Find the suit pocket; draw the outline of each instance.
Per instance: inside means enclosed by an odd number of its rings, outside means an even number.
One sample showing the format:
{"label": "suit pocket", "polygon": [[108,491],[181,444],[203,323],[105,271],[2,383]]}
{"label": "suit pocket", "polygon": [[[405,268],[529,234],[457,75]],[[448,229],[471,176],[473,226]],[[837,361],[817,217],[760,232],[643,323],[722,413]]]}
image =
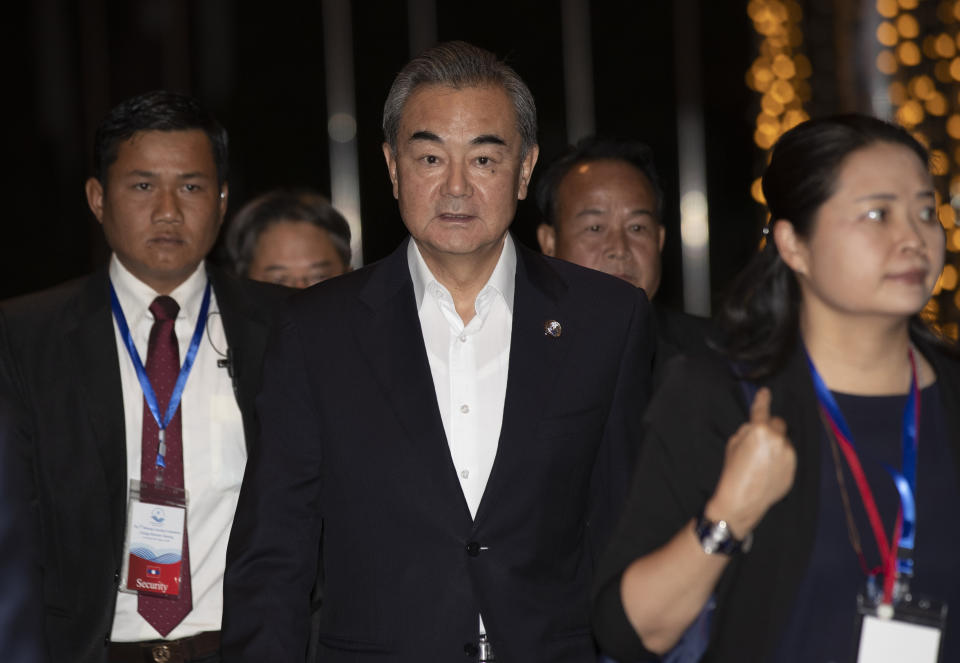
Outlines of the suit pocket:
{"label": "suit pocket", "polygon": [[384,643],[348,636],[320,632],[318,635],[318,643],[322,647],[339,651],[388,654],[393,653],[393,649]]}
{"label": "suit pocket", "polygon": [[553,640],[557,640],[576,639],[580,638],[585,639],[592,639],[592,629],[588,626],[577,626],[577,627],[562,629],[549,634],[548,639]]}

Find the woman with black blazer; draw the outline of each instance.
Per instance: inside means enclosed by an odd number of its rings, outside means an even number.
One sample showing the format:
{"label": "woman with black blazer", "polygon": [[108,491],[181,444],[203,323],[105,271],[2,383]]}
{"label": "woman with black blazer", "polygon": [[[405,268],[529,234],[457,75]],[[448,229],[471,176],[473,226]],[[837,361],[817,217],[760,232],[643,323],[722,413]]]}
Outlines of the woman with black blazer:
{"label": "woman with black blazer", "polygon": [[[932,599],[921,619],[939,623],[943,602],[960,610],[960,532],[955,515],[960,507],[960,364],[956,347],[933,332],[919,317],[944,266],[945,244],[925,149],[905,130],[871,117],[848,115],[807,122],[782,135],[762,180],[770,215],[765,245],[738,279],[719,318],[721,353],[712,358],[678,360],[649,407],[642,450],[633,489],[618,531],[600,566],[594,600],[595,631],[603,649],[624,663],[667,652],[681,642],[686,650],[706,648],[703,661],[855,661],[863,615],[886,617],[893,611],[897,620],[921,599]],[[949,627],[942,639],[941,660],[960,660],[960,629]]]}

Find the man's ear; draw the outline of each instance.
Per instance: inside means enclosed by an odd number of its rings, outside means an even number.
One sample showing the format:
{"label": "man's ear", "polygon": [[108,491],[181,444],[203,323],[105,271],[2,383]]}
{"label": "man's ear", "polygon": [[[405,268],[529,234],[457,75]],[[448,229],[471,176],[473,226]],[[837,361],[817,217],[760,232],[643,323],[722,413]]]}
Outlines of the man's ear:
{"label": "man's ear", "polygon": [[101,225],[103,221],[103,213],[104,191],[102,184],[96,177],[89,177],[85,184],[85,190],[88,206]]}
{"label": "man's ear", "polygon": [[389,143],[383,142],[382,148],[388,171],[388,174],[391,181],[394,198],[398,198],[398,189],[397,168],[396,157]]}
{"label": "man's ear", "polygon": [[535,144],[529,148],[521,163],[519,176],[518,195],[518,200],[522,200],[526,198],[531,176],[538,159],[539,153],[539,146]]}
{"label": "man's ear", "polygon": [[555,249],[556,237],[555,228],[551,225],[542,222],[537,229],[537,237],[542,253],[548,256],[555,257],[556,253]]}
{"label": "man's ear", "polygon": [[790,269],[796,273],[806,275],[809,271],[809,250],[806,243],[796,232],[791,222],[785,219],[779,219],[771,223],[772,232],[768,240],[774,242],[781,257]]}
{"label": "man's ear", "polygon": [[665,228],[662,224],[658,222],[658,249],[661,254],[665,244]]}

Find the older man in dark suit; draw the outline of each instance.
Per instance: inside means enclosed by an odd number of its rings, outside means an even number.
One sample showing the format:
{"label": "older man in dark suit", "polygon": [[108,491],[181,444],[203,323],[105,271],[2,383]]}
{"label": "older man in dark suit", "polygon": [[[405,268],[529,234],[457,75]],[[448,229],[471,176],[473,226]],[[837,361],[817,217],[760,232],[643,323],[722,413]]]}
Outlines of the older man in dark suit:
{"label": "older man in dark suit", "polygon": [[[218,233],[227,203],[227,140],[225,131],[194,98],[158,91],[130,99],[113,109],[97,130],[94,175],[86,184],[87,199],[113,251],[110,262],[93,274],[42,293],[4,303],[0,310],[0,370],[22,423],[16,442],[27,450],[38,501],[45,637],[52,660],[94,663],[105,661],[218,661],[225,551],[247,453],[255,429],[252,410],[267,332],[278,293],[271,286],[234,280],[203,262]],[[149,504],[180,514],[185,503],[185,529],[164,531],[174,542],[155,556],[127,543],[130,532],[143,526],[135,515],[145,507],[160,521],[164,516]]]}
{"label": "older man in dark suit", "polygon": [[310,596],[322,541],[324,580],[319,639],[319,661],[428,661],[473,660],[594,662],[596,657],[589,627],[588,595],[593,566],[624,498],[647,392],[652,339],[649,308],[643,293],[612,277],[541,256],[517,244],[508,232],[519,199],[524,198],[537,157],[535,105],[528,89],[515,72],[486,51],[458,42],[436,46],[408,64],[395,80],[385,107],[383,152],[401,216],[412,237],[383,262],[322,284],[298,296],[278,328],[265,364],[264,387],[258,402],[263,436],[248,465],[228,555],[224,624],[224,657],[231,661],[300,661],[305,653]]}

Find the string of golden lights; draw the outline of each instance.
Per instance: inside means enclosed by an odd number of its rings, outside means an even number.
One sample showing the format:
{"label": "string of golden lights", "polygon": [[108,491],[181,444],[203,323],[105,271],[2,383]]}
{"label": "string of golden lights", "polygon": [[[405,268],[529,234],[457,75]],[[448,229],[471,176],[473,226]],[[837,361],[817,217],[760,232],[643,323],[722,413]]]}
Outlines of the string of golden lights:
{"label": "string of golden lights", "polygon": [[[810,61],[801,49],[804,40],[801,24],[803,12],[798,0],[751,0],[747,7],[747,12],[760,39],[759,53],[746,74],[746,85],[761,95],[760,110],[755,122],[754,141],[761,150],[769,150],[783,132],[810,118],[803,105],[811,100],[812,91],[809,79],[813,71]],[[764,203],[759,177],[751,185],[751,193],[758,202]]]}

